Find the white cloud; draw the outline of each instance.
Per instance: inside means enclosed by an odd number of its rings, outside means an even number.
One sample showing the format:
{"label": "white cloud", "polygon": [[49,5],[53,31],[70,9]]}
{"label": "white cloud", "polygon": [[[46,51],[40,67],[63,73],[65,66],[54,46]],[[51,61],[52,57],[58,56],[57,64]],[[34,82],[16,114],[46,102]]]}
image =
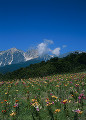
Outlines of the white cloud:
{"label": "white cloud", "polygon": [[49,44],[53,44],[53,41],[51,40],[44,39],[44,42],[39,44],[37,47],[38,52],[39,56],[41,56],[46,54],[50,51],[50,47],[49,49],[48,47]]}
{"label": "white cloud", "polygon": [[52,54],[53,54],[57,56],[59,56],[60,52],[61,49],[59,48],[54,48],[56,49],[52,50]]}
{"label": "white cloud", "polygon": [[44,39],[44,43],[48,45],[51,44],[53,44],[53,41],[52,40]]}
{"label": "white cloud", "polygon": [[44,39],[44,42],[43,42],[39,44],[38,44],[37,48],[39,56],[42,56],[49,53],[53,54],[57,56],[59,56],[60,52],[60,48],[59,47],[54,49],[55,50],[51,50],[49,47],[49,45],[55,43],[51,40]]}

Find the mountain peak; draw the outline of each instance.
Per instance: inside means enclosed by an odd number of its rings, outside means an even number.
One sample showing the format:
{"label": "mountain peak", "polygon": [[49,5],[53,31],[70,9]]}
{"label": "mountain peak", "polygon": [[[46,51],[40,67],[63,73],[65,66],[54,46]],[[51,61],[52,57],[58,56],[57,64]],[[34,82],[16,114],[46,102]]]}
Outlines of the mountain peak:
{"label": "mountain peak", "polygon": [[15,48],[11,48],[11,50],[17,50],[17,48],[13,47]]}
{"label": "mountain peak", "polygon": [[10,50],[15,51],[19,50],[16,48],[11,48]]}
{"label": "mountain peak", "polygon": [[6,52],[11,52],[12,54],[17,51],[19,50],[16,48],[11,48],[5,51]]}

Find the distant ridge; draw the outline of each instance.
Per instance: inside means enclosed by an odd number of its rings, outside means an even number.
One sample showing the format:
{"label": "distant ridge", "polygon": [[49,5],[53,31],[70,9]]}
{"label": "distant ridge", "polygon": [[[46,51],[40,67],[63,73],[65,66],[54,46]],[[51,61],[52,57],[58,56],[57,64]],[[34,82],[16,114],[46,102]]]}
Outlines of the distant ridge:
{"label": "distant ridge", "polygon": [[59,58],[61,58],[65,57],[70,54],[73,53],[77,52],[80,53],[85,52],[86,54],[86,51],[85,51],[75,50],[77,51],[72,51],[59,55]]}

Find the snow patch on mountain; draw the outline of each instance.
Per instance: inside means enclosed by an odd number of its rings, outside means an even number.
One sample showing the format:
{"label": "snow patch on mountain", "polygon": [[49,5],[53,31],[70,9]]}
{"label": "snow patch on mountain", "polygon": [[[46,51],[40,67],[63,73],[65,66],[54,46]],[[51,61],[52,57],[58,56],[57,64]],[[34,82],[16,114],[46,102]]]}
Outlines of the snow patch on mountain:
{"label": "snow patch on mountain", "polygon": [[9,65],[12,64],[13,60],[13,54],[12,56],[12,60],[9,62],[8,63]]}
{"label": "snow patch on mountain", "polygon": [[0,67],[2,64],[2,60],[0,63]]}

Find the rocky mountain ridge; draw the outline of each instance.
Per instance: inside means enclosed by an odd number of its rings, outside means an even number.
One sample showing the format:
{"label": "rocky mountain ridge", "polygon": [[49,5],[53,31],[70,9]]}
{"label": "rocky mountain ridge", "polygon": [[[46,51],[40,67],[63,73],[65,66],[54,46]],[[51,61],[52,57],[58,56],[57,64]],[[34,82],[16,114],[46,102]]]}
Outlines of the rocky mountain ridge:
{"label": "rocky mountain ridge", "polygon": [[[26,52],[23,51],[15,48],[10,48],[12,49],[9,49],[5,51],[0,51],[0,67],[2,67],[8,65],[15,64],[28,61],[29,60],[30,60],[40,57],[38,54],[38,51],[35,49],[31,49]],[[44,55],[46,56],[41,56],[43,57],[45,61],[51,58],[50,57],[49,55]]]}

